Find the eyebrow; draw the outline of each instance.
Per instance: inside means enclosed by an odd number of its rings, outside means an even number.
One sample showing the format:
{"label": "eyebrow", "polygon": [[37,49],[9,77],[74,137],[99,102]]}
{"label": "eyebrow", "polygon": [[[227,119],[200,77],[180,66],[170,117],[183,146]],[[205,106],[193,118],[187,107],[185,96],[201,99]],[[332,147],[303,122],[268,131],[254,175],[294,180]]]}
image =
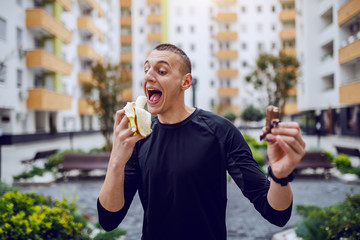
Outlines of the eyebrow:
{"label": "eyebrow", "polygon": [[[154,65],[160,64],[164,64],[170,67],[171,68],[172,68],[168,62],[164,60],[161,60],[155,63],[157,64]],[[144,66],[149,63],[149,62],[147,59],[144,63]]]}

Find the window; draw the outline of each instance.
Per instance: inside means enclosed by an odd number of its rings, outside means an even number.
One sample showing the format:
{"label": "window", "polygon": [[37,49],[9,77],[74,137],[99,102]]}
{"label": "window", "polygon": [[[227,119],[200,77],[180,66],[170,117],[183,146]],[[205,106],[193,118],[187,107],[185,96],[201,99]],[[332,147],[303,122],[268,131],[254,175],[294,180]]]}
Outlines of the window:
{"label": "window", "polygon": [[244,6],[241,7],[241,12],[244,13],[246,13],[246,7]]}
{"label": "window", "polygon": [[276,11],[276,7],[274,6],[272,6],[271,9],[274,14]]}
{"label": "window", "polygon": [[22,48],[22,30],[21,28],[17,28],[16,31],[16,36],[17,46],[18,48]]}
{"label": "window", "polygon": [[0,39],[6,40],[6,21],[4,19],[0,18]]}
{"label": "window", "polygon": [[264,50],[263,47],[263,43],[258,43],[258,49],[259,51],[263,51]]}
{"label": "window", "polygon": [[18,69],[17,72],[17,87],[20,88],[22,87],[22,80],[23,76],[22,78],[23,73],[22,75],[22,70]]}
{"label": "window", "polygon": [[22,0],[16,0],[16,3],[20,6],[22,6]]}
{"label": "window", "polygon": [[242,67],[245,68],[247,67],[247,62],[245,61],[242,62]]}
{"label": "window", "polygon": [[177,26],[176,31],[178,32],[176,33],[181,33],[182,29],[181,26]]}
{"label": "window", "polygon": [[192,24],[190,27],[190,32],[193,33],[195,32],[195,28]]}
{"label": "window", "polygon": [[0,64],[0,85],[4,85],[4,84],[6,81],[6,65],[4,64]]}
{"label": "window", "polygon": [[272,42],[272,49],[276,49],[276,43],[274,42]]}
{"label": "window", "polygon": [[195,51],[196,47],[195,48],[195,44],[191,44],[190,47],[190,48],[192,52]]}
{"label": "window", "polygon": [[257,12],[260,13],[261,13],[262,9],[262,7],[261,6],[257,6]]}
{"label": "window", "polygon": [[242,43],[242,49],[245,50],[247,49],[247,44],[246,43]]}
{"label": "window", "polygon": [[272,31],[276,31],[276,25],[274,23],[271,28],[272,28]]}

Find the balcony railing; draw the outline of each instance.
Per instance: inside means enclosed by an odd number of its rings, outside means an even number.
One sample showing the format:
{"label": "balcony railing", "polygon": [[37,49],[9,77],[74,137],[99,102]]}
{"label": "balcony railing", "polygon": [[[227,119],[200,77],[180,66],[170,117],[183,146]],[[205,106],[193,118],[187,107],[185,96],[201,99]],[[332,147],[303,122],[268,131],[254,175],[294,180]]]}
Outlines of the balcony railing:
{"label": "balcony railing", "polygon": [[31,50],[27,51],[26,57],[26,61],[27,67],[32,68],[38,68],[42,69],[46,71],[54,72],[63,74],[64,75],[70,75],[72,70],[72,66],[68,63],[62,59],[42,49],[34,49],[36,50]]}
{"label": "balcony railing", "polygon": [[288,56],[295,57],[297,56],[296,49],[295,47],[286,47],[282,49],[281,48],[281,53],[286,55]]}
{"label": "balcony railing", "polygon": [[219,115],[223,115],[224,113],[228,111],[233,113],[237,115],[240,113],[240,107],[236,105],[228,104],[229,105],[223,104],[222,104],[217,107],[217,112]]}
{"label": "balcony railing", "polygon": [[95,113],[93,106],[88,103],[87,99],[86,99],[83,98],[78,100],[78,113],[81,114],[87,115],[91,115]]}
{"label": "balcony railing", "polygon": [[340,64],[344,64],[360,58],[360,39],[357,39],[351,43],[339,49],[339,62]]}
{"label": "balcony railing", "polygon": [[121,36],[120,37],[120,43],[123,44],[131,44],[132,42],[132,35],[123,35]]}
{"label": "balcony railing", "polygon": [[220,50],[216,53],[216,57],[220,59],[228,59],[237,58],[238,56],[238,51],[234,50]]}
{"label": "balcony railing", "polygon": [[161,33],[149,33],[147,36],[147,40],[151,42],[160,42],[161,40]]}
{"label": "balcony railing", "polygon": [[351,0],[346,2],[338,11],[338,25],[340,26],[344,24],[356,16],[360,14],[360,1],[358,0]]}
{"label": "balcony railing", "polygon": [[237,13],[218,13],[215,19],[216,21],[223,22],[236,21],[237,19]]}
{"label": "balcony railing", "polygon": [[132,0],[119,0],[120,4],[119,2],[121,8],[130,8],[132,4]]}
{"label": "balcony railing", "polygon": [[132,26],[132,17],[130,16],[123,16],[125,17],[120,17],[120,25],[123,26]]}
{"label": "balcony railing", "polygon": [[81,6],[82,6],[87,9],[93,10],[94,9],[98,12],[98,16],[101,17],[105,16],[104,15],[104,12],[100,5],[94,0],[78,0],[78,1],[80,5]]}
{"label": "balcony railing", "polygon": [[161,23],[161,14],[149,14],[151,15],[147,15],[147,23]]}
{"label": "balcony railing", "polygon": [[295,21],[296,15],[296,10],[294,9],[286,9],[281,11],[279,17],[281,22],[282,21]]}
{"label": "balcony railing", "polygon": [[339,91],[339,100],[340,104],[360,104],[360,80],[351,83],[345,84],[340,86]]}
{"label": "balcony railing", "polygon": [[121,100],[124,102],[129,102],[133,101],[133,92],[132,88],[126,88],[122,90],[121,93]]}
{"label": "balcony railing", "polygon": [[232,4],[237,2],[237,0],[215,0],[216,3],[221,4]]}
{"label": "balcony railing", "polygon": [[55,36],[59,38],[66,43],[70,43],[72,37],[71,33],[62,23],[55,19],[52,15],[48,14],[45,10],[41,9],[27,9],[26,12],[26,26],[32,28],[32,27],[36,28],[40,28],[44,30],[50,35]]}
{"label": "balcony railing", "polygon": [[236,69],[219,69],[217,72],[217,76],[220,77],[237,77],[238,75],[238,70]]}
{"label": "balcony railing", "polygon": [[132,53],[121,53],[120,56],[120,62],[123,63],[131,63],[132,61]]}
{"label": "balcony railing", "polygon": [[226,87],[222,87],[218,88],[218,96],[221,97],[229,97],[238,96],[239,92],[239,89],[238,88]]}
{"label": "balcony railing", "polygon": [[238,36],[238,33],[236,32],[227,31],[225,32],[221,32],[217,33],[216,38],[218,40],[237,40]]}
{"label": "balcony railing", "polygon": [[284,29],[280,31],[280,39],[283,40],[296,39],[296,29]]}
{"label": "balcony railing", "polygon": [[72,100],[71,96],[53,91],[51,90],[40,88],[37,88],[33,89],[28,89],[27,107],[28,109],[37,110],[49,111],[70,110],[71,108],[71,100]]}
{"label": "balcony railing", "polygon": [[283,109],[285,115],[289,115],[294,114],[299,112],[298,107],[296,103],[286,103],[284,107],[284,111]]}
{"label": "balcony railing", "polygon": [[101,55],[97,54],[95,50],[89,45],[85,44],[79,44],[77,48],[78,54],[79,57],[87,59],[93,61],[97,61],[101,63],[103,62],[103,58]]}
{"label": "balcony railing", "polygon": [[62,6],[65,11],[71,11],[72,5],[71,0],[58,0],[58,1]]}
{"label": "balcony railing", "polygon": [[94,84],[94,82],[91,72],[79,72],[78,75],[78,83],[81,84]]}
{"label": "balcony railing", "polygon": [[161,4],[161,0],[146,0],[146,3],[149,4]]}
{"label": "balcony railing", "polygon": [[88,32],[89,34],[97,36],[100,41],[103,41],[104,39],[104,35],[101,31],[101,30],[97,28],[91,18],[86,16],[80,16],[82,17],[78,17],[77,22],[78,29]]}

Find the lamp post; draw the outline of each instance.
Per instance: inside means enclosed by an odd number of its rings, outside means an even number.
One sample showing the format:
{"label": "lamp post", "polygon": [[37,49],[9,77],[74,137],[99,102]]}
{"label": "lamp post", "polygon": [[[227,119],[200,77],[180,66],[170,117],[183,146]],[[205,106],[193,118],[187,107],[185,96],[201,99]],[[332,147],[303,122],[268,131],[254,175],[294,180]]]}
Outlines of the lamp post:
{"label": "lamp post", "polygon": [[197,82],[197,78],[193,78],[192,83],[192,97],[193,107],[196,107],[196,92]]}

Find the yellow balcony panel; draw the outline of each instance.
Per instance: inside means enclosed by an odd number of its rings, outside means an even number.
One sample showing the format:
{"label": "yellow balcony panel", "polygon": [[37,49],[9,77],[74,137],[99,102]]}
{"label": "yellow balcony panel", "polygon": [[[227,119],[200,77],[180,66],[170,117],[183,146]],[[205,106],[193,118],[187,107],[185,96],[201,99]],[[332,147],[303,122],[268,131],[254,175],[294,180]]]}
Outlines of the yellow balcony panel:
{"label": "yellow balcony panel", "polygon": [[99,3],[97,2],[95,2],[95,9],[96,9],[98,13],[98,17],[101,18],[105,16],[105,14],[103,9]]}
{"label": "yellow balcony panel", "polygon": [[151,42],[160,42],[161,40],[161,33],[149,33],[147,36],[147,40]]}
{"label": "yellow balcony panel", "polygon": [[36,88],[34,89],[28,89],[27,108],[29,109],[36,110],[51,111],[70,110],[71,108],[71,104],[72,100],[71,96],[61,93],[56,92],[51,90],[40,88]]}
{"label": "yellow balcony panel", "polygon": [[237,69],[219,69],[217,72],[217,76],[220,77],[237,77],[238,75],[239,74]]}
{"label": "yellow balcony panel", "polygon": [[123,16],[125,17],[120,17],[120,25],[123,26],[132,26],[132,17],[130,16]]}
{"label": "yellow balcony panel", "polygon": [[78,83],[81,84],[91,84],[95,85],[94,79],[93,78],[91,72],[79,72],[78,75]]}
{"label": "yellow balcony panel", "polygon": [[147,23],[161,23],[161,14],[150,14],[148,15],[147,16]]}
{"label": "yellow balcony panel", "polygon": [[291,3],[295,3],[295,0],[280,0],[280,3],[283,4]]}
{"label": "yellow balcony panel", "polygon": [[227,31],[225,32],[221,32],[217,33],[216,38],[218,40],[237,40],[238,36],[238,33],[236,32]]}
{"label": "yellow balcony panel", "polygon": [[346,2],[338,11],[338,25],[340,26],[344,24],[356,16],[360,14],[360,1],[358,0],[351,0]]}
{"label": "yellow balcony panel", "polygon": [[72,5],[71,0],[57,0],[62,6],[65,11],[71,11]]}
{"label": "yellow balcony panel", "polygon": [[132,43],[132,35],[123,35],[121,36],[120,37],[120,43],[123,44],[128,45]]}
{"label": "yellow balcony panel", "polygon": [[360,39],[357,39],[357,40],[339,49],[339,62],[340,64],[344,64],[360,58]]}
{"label": "yellow balcony panel", "polygon": [[122,81],[131,81],[133,76],[132,72],[130,71],[123,70],[121,73],[120,77]]}
{"label": "yellow balcony panel", "polygon": [[360,80],[354,82],[346,84],[340,86],[339,91],[339,100],[340,104],[360,104]]}
{"label": "yellow balcony panel", "polygon": [[237,15],[238,17],[237,13],[218,13],[215,19],[216,21],[223,22],[227,22],[236,21],[237,19]]}
{"label": "yellow balcony panel", "polygon": [[226,59],[237,58],[238,56],[238,51],[234,50],[220,50],[216,53],[216,57],[220,59]]}
{"label": "yellow balcony panel", "polygon": [[238,96],[239,92],[239,89],[237,88],[225,87],[222,87],[218,88],[218,96],[223,97],[227,97]]}
{"label": "yellow balcony panel", "polygon": [[119,4],[121,8],[131,8],[132,5],[132,1],[130,0],[119,0],[120,3]]}
{"label": "yellow balcony panel", "polygon": [[215,0],[216,3],[221,4],[232,4],[237,2],[237,0]]}
{"label": "yellow balcony panel", "polygon": [[287,91],[287,94],[290,96],[296,96],[297,94],[297,85],[295,85]]}
{"label": "yellow balcony panel", "polygon": [[84,44],[79,44],[77,48],[78,54],[79,57],[82,58],[87,59],[93,61],[97,61],[101,63],[104,61],[103,57],[96,53],[96,52],[90,45]]}
{"label": "yellow balcony panel", "polygon": [[163,0],[146,0],[146,3],[149,4],[161,4],[161,1]]}
{"label": "yellow balcony panel", "polygon": [[83,98],[78,100],[78,113],[80,114],[91,115],[95,113],[93,106],[90,104],[89,103],[87,99]]}
{"label": "yellow balcony panel", "polygon": [[36,50],[31,50],[27,51],[26,57],[26,61],[27,67],[32,68],[39,68],[46,71],[54,72],[59,73],[65,75],[70,75],[72,70],[72,66],[68,63],[62,59],[42,49],[34,49]]}
{"label": "yellow balcony panel", "polygon": [[298,107],[296,103],[286,103],[284,107],[284,111],[283,109],[285,115],[289,115],[294,114],[299,112]]}
{"label": "yellow balcony panel", "polygon": [[121,53],[120,56],[120,62],[123,63],[129,62],[130,64],[132,61],[132,53]]}
{"label": "yellow balcony panel", "polygon": [[283,40],[296,39],[296,30],[294,29],[284,29],[280,31],[280,39]]}
{"label": "yellow balcony panel", "polygon": [[295,21],[296,15],[296,10],[294,9],[286,9],[281,11],[279,17],[281,22],[282,21]]}
{"label": "yellow balcony panel", "polygon": [[122,90],[120,94],[121,94],[121,100],[124,102],[129,102],[133,101],[133,92],[132,88],[126,88]]}
{"label": "yellow balcony panel", "polygon": [[230,104],[228,105],[222,104],[218,106],[217,107],[217,112],[219,115],[223,115],[225,112],[229,112],[228,111],[233,113],[237,115],[240,113],[240,107],[235,105]]}
{"label": "yellow balcony panel", "polygon": [[57,20],[52,16],[42,9],[27,9],[26,12],[26,26],[30,28],[39,28],[44,30],[49,34],[53,36],[55,36],[59,38],[66,43],[70,43],[72,37],[71,33],[62,23]]}
{"label": "yellow balcony panel", "polygon": [[289,56],[293,57],[297,57],[296,48],[294,47],[286,47],[282,49],[281,48],[281,53],[286,55]]}
{"label": "yellow balcony panel", "polygon": [[86,16],[82,16],[77,18],[77,26],[79,30],[85,31],[92,35],[96,35],[98,31],[98,30],[91,18],[91,17]]}

